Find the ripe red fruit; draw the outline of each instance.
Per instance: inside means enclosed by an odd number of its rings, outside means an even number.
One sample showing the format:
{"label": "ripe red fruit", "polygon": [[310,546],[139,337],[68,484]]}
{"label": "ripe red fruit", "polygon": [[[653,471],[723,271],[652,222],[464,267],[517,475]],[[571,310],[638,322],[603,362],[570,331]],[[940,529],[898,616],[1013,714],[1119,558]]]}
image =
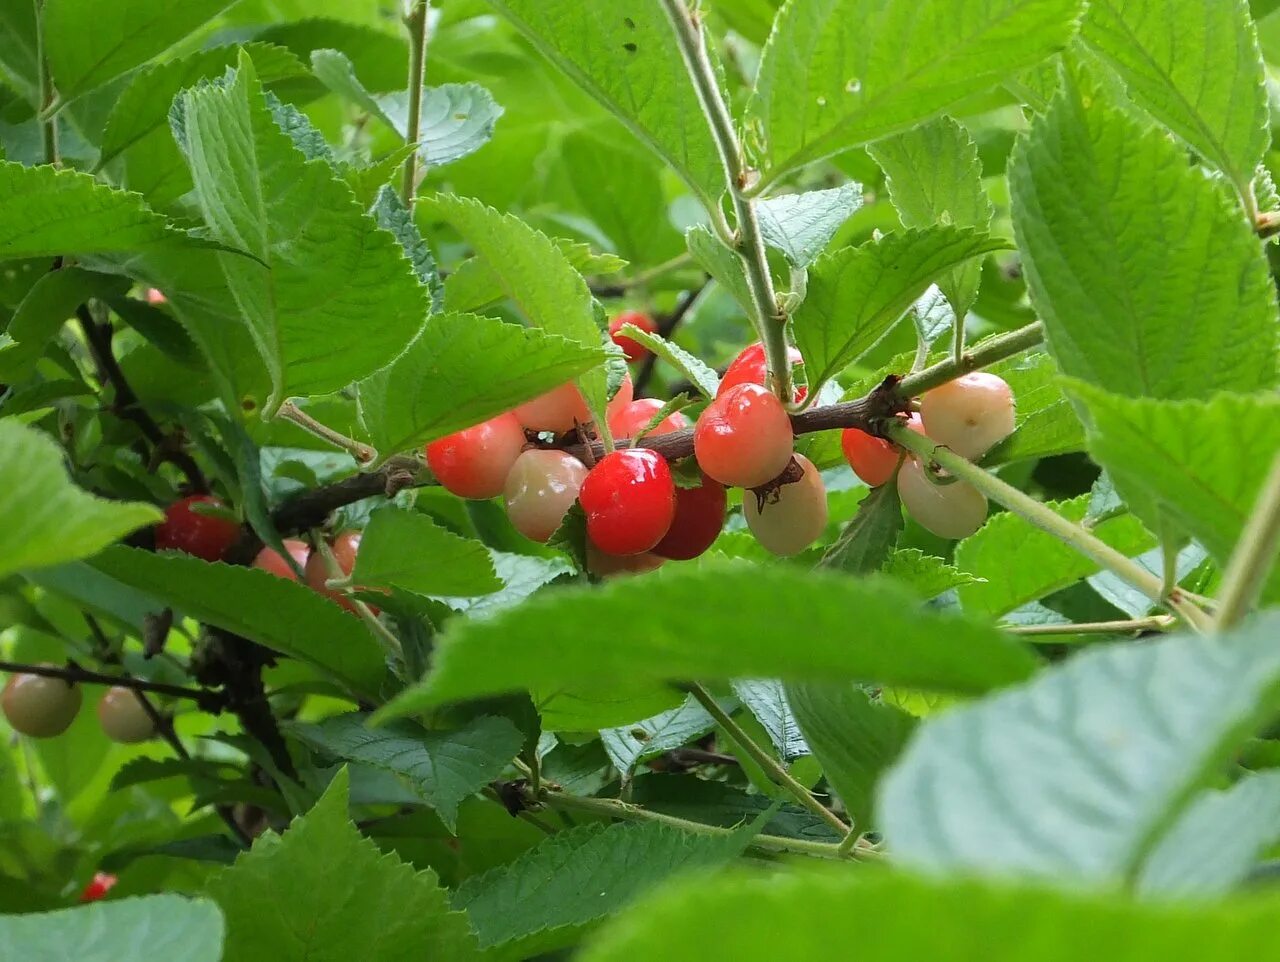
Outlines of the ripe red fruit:
{"label": "ripe red fruit", "polygon": [[581,487],[579,498],[586,516],[588,539],[604,552],[615,555],[633,555],[651,550],[670,529],[676,510],[675,488],[669,467],[663,457],[646,448],[627,448],[609,453],[593,467]]}
{"label": "ripe red fruit", "polygon": [[920,414],[927,434],[932,440],[971,460],[979,459],[993,446],[1011,434],[1015,428],[1015,404],[1010,387],[1001,377],[985,372],[972,372],[925,393],[922,398]]}
{"label": "ripe red fruit", "polygon": [[[294,570],[283,556],[273,548],[263,547],[253,561],[252,566],[288,580],[297,581],[298,577]],[[310,546],[304,541],[297,539],[283,539],[283,546],[299,567],[305,568],[310,554]]]}
{"label": "ripe red fruit", "polygon": [[481,500],[492,498],[502,493],[507,474],[526,444],[524,429],[513,413],[505,413],[496,417],[428,444],[425,449],[428,466],[442,486],[459,497]]}
{"label": "ripe red fruit", "polygon": [[93,902],[104,898],[111,888],[119,881],[116,875],[104,872],[96,872],[90,882],[86,884],[79,897],[81,903]]}
{"label": "ripe red fruit", "polygon": [[925,469],[916,458],[907,458],[897,476],[898,493],[905,508],[920,525],[940,537],[954,540],[967,537],[980,529],[987,517],[988,505],[986,497],[969,483],[957,480],[948,484],[936,484],[925,474]]}
{"label": "ripe red fruit", "polygon": [[766,484],[776,478],[788,465],[793,449],[793,433],[790,419],[778,398],[761,386],[744,383],[719,396],[702,412],[695,427],[694,442],[695,457],[703,472],[723,484],[750,488]]}
{"label": "ripe red fruit", "polygon": [[[728,366],[717,390],[717,398],[733,388],[745,382],[764,386],[767,378],[767,359],[763,344],[757,341],[744,349]],[[788,347],[788,357],[793,368],[804,360],[801,354],[795,347]],[[807,395],[807,388],[798,385],[795,392],[794,400],[800,403]]]}
{"label": "ripe red fruit", "polygon": [[116,742],[129,744],[145,741],[153,736],[156,730],[154,721],[142,705],[136,693],[127,687],[115,686],[105,692],[97,707],[97,714],[101,727],[108,738]]}
{"label": "ripe red fruit", "polygon": [[638,311],[626,311],[616,316],[609,325],[609,333],[614,343],[622,349],[628,361],[638,360],[650,353],[647,347],[632,338],[618,333],[625,324],[630,324],[650,334],[656,334],[659,326],[649,315]]}
{"label": "ripe red fruit", "polygon": [[578,497],[579,491],[588,473],[586,466],[573,456],[558,450],[531,449],[522,453],[513,466],[505,483],[504,496],[509,519],[517,530],[532,540],[546,542],[559,526],[565,515]]}
{"label": "ripe red fruit", "polygon": [[901,450],[889,441],[867,433],[856,428],[846,428],[841,435],[841,446],[845,459],[858,477],[871,487],[880,486],[890,479],[897,467]]}
{"label": "ripe red fruit", "polygon": [[795,455],[795,459],[804,472],[800,481],[782,485],[761,508],[757,498],[749,494],[744,499],[744,515],[748,526],[760,544],[775,555],[788,556],[798,554],[821,536],[828,521],[828,506],[824,482],[814,464],[802,455]]}
{"label": "ripe red fruit", "polygon": [[178,550],[209,561],[218,561],[239,537],[240,526],[227,518],[199,513],[192,508],[197,505],[220,508],[226,506],[218,499],[209,495],[192,495],[169,505],[165,512],[165,519],[155,529],[155,543],[158,550]]}
{"label": "ripe red fruit", "polygon": [[[343,591],[327,588],[326,583],[330,578],[328,566],[322,552],[318,549],[310,554],[305,567],[305,581],[312,589],[333,600],[347,611],[356,612],[355,604]],[[332,542],[331,549],[338,566],[344,575],[350,575],[354,567],[362,535],[359,531],[345,531],[336,536]],[[378,610],[371,606],[371,610],[376,614]]]}
{"label": "ripe red fruit", "polygon": [[724,486],[704,474],[699,488],[676,488],[676,512],[669,531],[652,550],[653,554],[673,560],[690,560],[705,553],[721,532],[726,514],[727,498]]}
{"label": "ripe red fruit", "polygon": [[[0,696],[0,706],[10,726],[17,732],[36,738],[53,737],[64,733],[74,720],[81,706],[82,696],[80,688],[61,679],[32,674],[19,673],[11,675]],[[46,662],[43,667],[54,667]]]}
{"label": "ripe red fruit", "polygon": [[586,423],[591,421],[592,417],[584,399],[574,383],[569,382],[516,407],[513,413],[523,427],[533,431],[550,431],[559,434],[572,430],[576,423]]}
{"label": "ripe red fruit", "polygon": [[[663,402],[655,398],[643,398],[631,402],[615,412],[610,412],[609,419],[610,430],[615,440],[633,437],[647,426],[651,420],[663,407]],[[653,429],[647,433],[646,437],[670,433],[688,427],[690,423],[688,419],[683,413],[676,411],[665,418]]]}

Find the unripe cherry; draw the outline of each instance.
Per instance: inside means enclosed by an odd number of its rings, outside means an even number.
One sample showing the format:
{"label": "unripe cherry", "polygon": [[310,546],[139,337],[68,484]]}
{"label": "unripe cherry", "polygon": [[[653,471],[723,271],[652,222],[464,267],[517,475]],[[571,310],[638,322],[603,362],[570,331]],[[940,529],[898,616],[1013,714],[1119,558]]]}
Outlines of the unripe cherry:
{"label": "unripe cherry", "polygon": [[533,541],[546,542],[559,526],[576,499],[589,471],[582,462],[565,452],[557,450],[533,449],[524,452],[518,457],[506,480],[504,494],[509,519],[516,529]]}
{"label": "unripe cherry", "polygon": [[616,316],[609,325],[609,334],[614,343],[622,349],[628,361],[634,361],[642,358],[651,353],[647,347],[634,339],[618,332],[625,324],[630,324],[650,334],[657,334],[658,324],[648,315],[639,311],[626,311]]}
{"label": "unripe cherry", "polygon": [[1001,377],[985,372],[972,372],[926,392],[922,397],[920,412],[927,435],[935,442],[970,460],[977,460],[996,444],[1013,433],[1015,426],[1015,405],[1010,387]]}
{"label": "unripe cherry", "polygon": [[802,455],[794,455],[795,459],[803,471],[801,479],[793,483],[780,485],[775,495],[771,494],[761,508],[756,497],[750,494],[744,496],[744,514],[748,527],[761,545],[776,556],[792,556],[802,551],[823,535],[828,519],[828,506],[824,482],[814,464]]}
{"label": "unripe cherry", "polygon": [[[349,612],[355,612],[356,608],[353,600],[340,590],[327,587],[326,582],[330,579],[329,568],[323,553],[318,549],[311,552],[305,567],[305,581],[312,589],[334,601]],[[330,549],[343,575],[349,576],[353,570],[362,536],[360,531],[347,531],[339,534],[334,538]],[[370,610],[376,614],[378,609],[371,606]]]}
{"label": "unripe cherry", "polygon": [[581,487],[579,498],[586,516],[588,539],[606,553],[617,555],[633,555],[651,550],[669,530],[676,511],[675,487],[669,467],[665,459],[652,450],[644,448],[628,448],[610,452],[592,468]]}
{"label": "unripe cherry", "polygon": [[571,381],[516,407],[513,413],[523,427],[533,431],[547,431],[562,434],[574,429],[576,423],[586,423],[592,421],[592,416],[577,386]]}
{"label": "unripe cherry", "polygon": [[[294,570],[283,556],[273,548],[263,547],[253,561],[252,566],[288,580],[297,581],[298,577]],[[301,568],[305,568],[310,554],[310,546],[304,541],[297,539],[284,539],[282,543],[288,553]]]}
{"label": "unripe cherry", "polygon": [[[17,732],[36,738],[53,737],[64,733],[74,720],[81,706],[82,696],[80,688],[61,679],[32,674],[19,673],[11,675],[0,695],[0,706],[10,726]],[[41,667],[54,667],[46,662]]]}
{"label": "unripe cherry", "polygon": [[425,449],[428,466],[442,486],[459,497],[481,500],[492,498],[502,493],[507,474],[526,444],[524,429],[513,413],[508,412],[428,444]]}
{"label": "unripe cherry", "polygon": [[926,474],[925,469],[917,458],[908,458],[898,472],[897,483],[899,496],[905,508],[920,525],[939,537],[955,540],[967,537],[983,526],[988,512],[987,498],[969,483],[959,480],[946,484],[935,484]]}
{"label": "unripe cherry", "polygon": [[167,303],[167,297],[162,291],[153,287],[149,287],[146,292],[146,302],[152,305],[162,305]]}
{"label": "unripe cherry", "polygon": [[155,543],[157,550],[178,550],[209,561],[218,561],[239,537],[241,526],[226,518],[193,511],[193,506],[225,507],[218,498],[208,495],[191,495],[166,507],[165,518],[155,529]]}
{"label": "unripe cherry", "polygon": [[750,488],[763,485],[779,476],[790,461],[794,441],[791,423],[786,411],[777,397],[762,387],[750,383],[738,385],[711,402],[699,417],[694,434],[694,450],[697,463],[704,473],[725,485]]}
{"label": "unripe cherry", "polygon": [[650,552],[623,556],[609,554],[601,550],[588,540],[586,544],[586,564],[588,572],[600,578],[607,578],[625,574],[638,574],[655,570],[667,560]]}
{"label": "unripe cherry", "polygon": [[[765,386],[767,377],[767,358],[764,346],[761,342],[755,342],[743,350],[730,364],[721,379],[717,394],[717,398],[740,384],[749,383]],[[804,361],[801,354],[795,347],[788,347],[787,354],[792,368]],[[798,385],[793,399],[798,403],[807,396],[807,388]]]}
{"label": "unripe cherry", "polygon": [[[615,439],[630,438],[642,431],[663,406],[663,402],[655,398],[644,398],[633,401],[609,416],[610,431]],[[654,428],[646,433],[646,437],[670,433],[686,428],[690,425],[689,420],[682,412],[676,411],[667,416]]]}
{"label": "unripe cherry", "polygon": [[727,497],[724,486],[704,474],[699,488],[676,488],[676,512],[669,531],[652,550],[655,555],[674,560],[690,560],[703,554],[714,542],[722,530],[726,513]]}
{"label": "unripe cherry", "polygon": [[156,731],[155,723],[150,715],[142,705],[137,694],[129,688],[116,686],[106,690],[97,707],[97,714],[102,729],[108,738],[116,742],[128,744],[141,742],[153,737]]}

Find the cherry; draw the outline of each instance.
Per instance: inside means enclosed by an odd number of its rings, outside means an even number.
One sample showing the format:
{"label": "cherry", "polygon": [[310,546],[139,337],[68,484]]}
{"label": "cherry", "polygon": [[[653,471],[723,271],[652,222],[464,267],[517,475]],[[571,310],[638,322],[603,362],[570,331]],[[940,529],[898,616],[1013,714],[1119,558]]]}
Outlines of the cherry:
{"label": "cherry", "polygon": [[750,488],[766,484],[776,478],[787,467],[793,450],[793,432],[787,412],[777,397],[757,384],[740,384],[718,397],[704,409],[697,422],[694,435],[695,458],[703,472],[723,484]]}
{"label": "cherry", "polygon": [[442,486],[459,497],[481,500],[492,498],[502,493],[507,474],[526,444],[524,429],[513,413],[505,413],[496,417],[428,444],[425,449],[428,466]]}
{"label": "cherry", "polygon": [[948,484],[936,484],[929,478],[919,460],[908,457],[898,474],[897,481],[899,495],[903,504],[914,519],[923,527],[939,537],[955,540],[967,537],[977,531],[985,522],[988,511],[987,498],[970,484],[957,480]]}
{"label": "cherry", "polygon": [[162,291],[153,287],[149,287],[146,292],[146,302],[152,305],[161,305],[167,303],[167,297]]}
{"label": "cherry", "polygon": [[724,486],[703,474],[699,488],[676,488],[676,512],[669,531],[653,549],[653,554],[673,560],[690,560],[704,554],[720,534],[726,514],[727,496]]}
{"label": "cherry", "polygon": [[90,882],[86,884],[79,897],[81,903],[93,902],[104,898],[110,890],[119,881],[116,875],[104,872],[96,872]]}
{"label": "cherry", "polygon": [[586,516],[588,539],[604,552],[615,555],[633,555],[649,551],[667,534],[675,515],[676,499],[674,483],[666,460],[651,449],[627,448],[609,453],[591,469],[580,490],[579,498]]}
{"label": "cherry", "polygon": [[532,449],[524,452],[518,457],[506,480],[504,494],[509,519],[517,530],[534,541],[546,542],[559,526],[566,514],[578,497],[579,491],[588,473],[586,466],[576,458],[560,450]]}
{"label": "cherry", "polygon": [[[633,437],[645,428],[663,406],[663,402],[655,398],[645,398],[633,401],[609,415],[610,432],[615,439],[628,438]],[[682,412],[676,411],[666,417],[654,428],[646,433],[646,437],[670,433],[686,428],[691,424],[688,419]]]}
{"label": "cherry", "polygon": [[655,570],[667,560],[650,552],[623,556],[610,554],[601,550],[588,540],[586,547],[586,562],[588,572],[600,578],[606,578],[624,574],[638,574]]}
{"label": "cherry", "polygon": [[[767,377],[767,359],[763,343],[755,342],[743,350],[730,364],[721,379],[717,394],[718,398],[733,387],[746,383],[750,383],[765,386]],[[788,358],[793,368],[804,361],[801,354],[795,347],[788,347]],[[795,392],[794,400],[798,403],[807,396],[807,388],[798,385]]]}
{"label": "cherry", "polygon": [[996,444],[1011,434],[1015,428],[1015,405],[1010,387],[1001,377],[985,372],[972,372],[924,393],[921,402],[921,417],[928,436],[934,441],[971,460],[977,460]]}
{"label": "cherry", "polygon": [[[327,587],[326,583],[330,578],[328,566],[321,550],[314,550],[308,558],[305,567],[305,582],[314,590],[334,601],[346,610],[352,612],[356,611],[355,602],[342,591]],[[354,567],[362,535],[359,531],[347,531],[339,534],[332,541],[331,550],[341,572],[349,577]],[[370,605],[371,611],[376,614],[379,610]]]}
{"label": "cherry", "polygon": [[[17,732],[36,738],[53,737],[64,733],[74,720],[81,706],[82,694],[78,687],[61,679],[32,674],[12,674],[0,695],[0,706],[10,726]],[[45,662],[41,667],[54,667]]]}
{"label": "cherry", "polygon": [[647,347],[634,339],[618,332],[625,324],[630,324],[650,334],[657,334],[658,324],[648,315],[639,311],[626,311],[616,316],[609,325],[609,334],[614,343],[622,349],[628,361],[636,361],[651,353]]}
{"label": "cherry", "polygon": [[534,431],[547,431],[562,434],[572,430],[576,423],[586,423],[591,421],[592,417],[584,399],[574,383],[568,382],[515,408],[513,413],[518,421],[524,428]]}
{"label": "cherry", "polygon": [[804,472],[801,479],[793,483],[781,485],[774,494],[769,495],[762,508],[754,495],[748,494],[744,499],[744,515],[748,526],[760,544],[775,555],[788,556],[798,554],[819,538],[825,530],[828,518],[828,507],[824,482],[814,464],[802,455],[795,455],[795,460]]}
{"label": "cherry", "polygon": [[[297,581],[298,576],[285,558],[273,548],[263,547],[254,559],[252,566],[288,580]],[[305,567],[310,554],[310,546],[304,541],[297,539],[283,539],[283,546],[299,567]]]}
{"label": "cherry", "polygon": [[[844,457],[857,476],[869,486],[877,487],[891,479],[903,450],[891,442],[855,428],[848,428],[841,432],[841,445]],[[924,431],[919,415],[913,413],[906,423],[909,429],[923,435]]]}
{"label": "cherry", "polygon": [[606,407],[606,414],[611,424],[615,414],[630,404],[634,397],[634,385],[629,372],[624,375],[615,396],[609,400]]}
{"label": "cherry", "polygon": [[170,504],[165,512],[165,519],[155,529],[155,543],[157,550],[179,550],[210,562],[218,561],[239,537],[240,526],[227,518],[198,512],[192,509],[197,505],[219,508],[225,507],[222,501],[210,495],[192,495]]}
{"label": "cherry", "polygon": [[116,742],[130,744],[148,740],[155,734],[156,728],[151,716],[142,705],[137,694],[129,688],[117,686],[108,689],[97,705],[97,714],[101,727],[109,739]]}

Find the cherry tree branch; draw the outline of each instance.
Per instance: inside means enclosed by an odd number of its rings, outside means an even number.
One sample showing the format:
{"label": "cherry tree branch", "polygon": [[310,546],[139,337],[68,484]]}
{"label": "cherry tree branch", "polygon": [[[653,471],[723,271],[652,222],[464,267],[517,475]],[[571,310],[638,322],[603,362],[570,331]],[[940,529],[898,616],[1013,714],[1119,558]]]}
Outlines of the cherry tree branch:
{"label": "cherry tree branch", "polygon": [[69,683],[102,685],[127,688],[136,692],[145,692],[195,701],[202,710],[214,713],[220,712],[224,706],[223,698],[219,693],[206,689],[197,689],[131,677],[106,674],[85,669],[74,663],[70,663],[63,667],[17,663],[0,660],[0,671],[34,675],[65,680]]}

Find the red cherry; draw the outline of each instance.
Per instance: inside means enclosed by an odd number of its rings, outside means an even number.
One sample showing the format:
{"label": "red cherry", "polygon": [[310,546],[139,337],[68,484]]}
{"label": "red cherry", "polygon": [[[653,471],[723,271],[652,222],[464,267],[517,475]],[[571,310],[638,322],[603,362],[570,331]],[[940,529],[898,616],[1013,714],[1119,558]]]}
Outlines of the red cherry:
{"label": "red cherry", "polygon": [[[655,398],[643,398],[632,402],[617,411],[610,414],[609,422],[612,435],[616,439],[633,437],[645,428],[663,406],[663,402]],[[670,433],[686,428],[690,425],[688,418],[677,410],[665,418],[653,429],[646,433],[646,437]]]}
{"label": "red cherry", "polygon": [[116,875],[104,872],[96,872],[90,882],[86,884],[79,897],[81,903],[93,902],[104,898],[109,891],[117,883],[118,879]]}
{"label": "red cherry", "polygon": [[[738,385],[748,383],[764,386],[767,378],[767,359],[763,344],[757,341],[744,349],[728,366],[717,390],[717,398]],[[788,356],[793,368],[804,360],[801,354],[795,347],[788,347]],[[797,403],[804,400],[807,395],[807,387],[797,386],[794,399]]]}
{"label": "red cherry", "polygon": [[845,459],[858,477],[867,484],[874,487],[882,485],[891,478],[898,465],[900,449],[886,439],[880,438],[855,428],[846,428],[841,435],[841,446]]}
{"label": "red cherry", "polygon": [[173,503],[166,509],[165,518],[155,530],[155,543],[158,550],[178,550],[209,561],[218,561],[239,537],[241,527],[230,519],[199,513],[191,509],[197,504],[220,508],[225,506],[222,501],[209,495],[193,495]]}
{"label": "red cherry", "polygon": [[561,434],[572,430],[576,423],[586,423],[591,421],[592,417],[584,399],[574,383],[569,382],[516,407],[513,412],[518,421],[524,428],[534,431],[549,431]]}
{"label": "red cherry", "polygon": [[700,415],[694,432],[694,449],[696,460],[703,472],[725,485],[751,487],[763,486],[783,472],[790,460],[793,448],[793,433],[790,420],[782,404],[777,397],[758,384],[741,384],[715,399]]}
{"label": "red cherry", "polygon": [[725,487],[704,474],[699,488],[676,488],[676,512],[668,533],[652,550],[655,555],[674,560],[690,560],[704,554],[719,535],[724,523],[727,501]]}
{"label": "red cherry", "polygon": [[532,449],[522,453],[513,466],[505,484],[504,497],[509,519],[517,530],[534,541],[545,542],[552,536],[577,498],[588,471],[582,462],[562,450]]}
{"label": "red cherry", "polygon": [[[342,591],[325,586],[330,577],[327,563],[322,552],[318,550],[311,552],[305,566],[305,582],[314,590],[334,601],[347,611],[356,612],[355,603]],[[331,551],[343,575],[349,576],[354,567],[362,535],[359,531],[346,531],[336,536],[331,545]],[[378,609],[370,605],[370,610],[376,614]]]}
{"label": "red cherry", "polygon": [[803,471],[800,481],[782,485],[761,508],[756,497],[748,494],[744,499],[744,516],[751,531],[761,545],[777,556],[791,556],[801,552],[821,536],[828,521],[828,506],[824,482],[816,467],[803,455],[795,455],[795,459]]}
{"label": "red cherry", "polygon": [[[283,556],[273,548],[264,547],[254,559],[252,566],[288,580],[297,581],[298,577],[294,570]],[[304,541],[297,539],[283,539],[283,546],[299,567],[305,567],[310,554],[310,546]]]}
{"label": "red cherry", "polygon": [[586,516],[589,540],[606,553],[616,555],[633,555],[651,550],[669,530],[676,511],[675,487],[667,461],[654,451],[643,448],[629,448],[611,452],[593,467],[581,487],[579,498]]}
{"label": "red cherry", "polygon": [[642,358],[651,353],[647,347],[634,339],[618,333],[625,324],[630,324],[650,334],[657,334],[658,324],[645,313],[637,311],[626,311],[616,316],[609,325],[609,333],[614,343],[622,349],[628,361],[634,361]]}
{"label": "red cherry", "polygon": [[492,498],[502,493],[507,474],[526,444],[524,429],[513,413],[504,414],[428,444],[425,449],[428,466],[443,486],[458,497],[481,500]]}

